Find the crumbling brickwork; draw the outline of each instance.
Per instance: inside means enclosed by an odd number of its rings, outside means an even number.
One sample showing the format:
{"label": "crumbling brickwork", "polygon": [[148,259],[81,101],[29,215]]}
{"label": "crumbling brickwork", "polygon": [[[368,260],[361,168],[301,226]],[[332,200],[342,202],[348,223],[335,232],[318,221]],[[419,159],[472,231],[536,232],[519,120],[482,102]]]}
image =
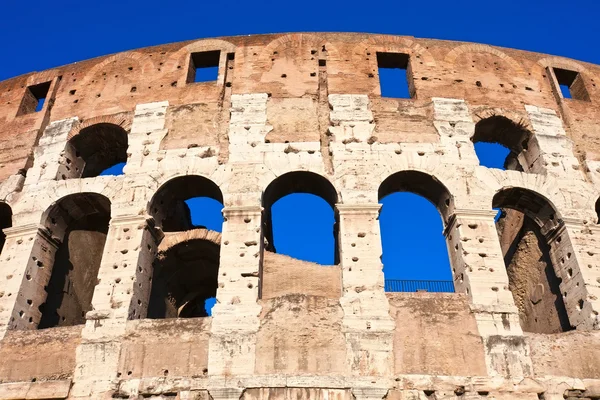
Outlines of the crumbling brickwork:
{"label": "crumbling brickwork", "polygon": [[[334,33],[301,33],[205,39],[134,50],[0,81],[0,300],[0,399],[351,399],[440,400],[479,399],[556,400],[566,398],[600,399],[600,250],[597,205],[600,190],[600,66],[563,58],[484,45],[395,36]],[[436,206],[443,221],[455,293],[385,293],[379,220],[380,198],[402,190],[424,196]],[[281,197],[296,192],[320,195],[335,211],[336,265],[321,266],[275,253],[270,207]],[[403,60],[410,99],[382,97],[377,63],[391,53]],[[223,204],[222,234],[192,225],[184,199],[203,195]],[[505,170],[481,167],[473,146],[477,141],[503,143],[510,151]],[[195,82],[197,68],[211,65],[219,69],[215,80]],[[125,163],[122,175],[98,176],[101,170],[119,162]],[[213,295],[217,299],[211,316],[204,316],[201,305]],[[569,86],[572,98],[564,98],[559,85]],[[504,210],[497,223],[495,207]]]}

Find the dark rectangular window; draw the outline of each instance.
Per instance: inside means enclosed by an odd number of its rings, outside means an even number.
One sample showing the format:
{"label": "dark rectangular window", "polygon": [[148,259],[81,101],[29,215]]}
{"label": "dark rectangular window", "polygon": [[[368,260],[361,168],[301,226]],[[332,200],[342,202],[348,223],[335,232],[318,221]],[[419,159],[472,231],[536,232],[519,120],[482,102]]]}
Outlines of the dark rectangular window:
{"label": "dark rectangular window", "polygon": [[561,92],[563,98],[580,100],[589,101],[590,99],[584,84],[581,74],[575,71],[572,71],[559,68],[553,68],[553,71],[558,83],[560,92]]}
{"label": "dark rectangular window", "polygon": [[219,67],[220,51],[218,50],[212,51],[192,53],[190,57],[190,66],[188,74],[188,83],[197,82],[195,83],[203,82],[216,81],[218,77]]}
{"label": "dark rectangular window", "polygon": [[409,55],[401,53],[387,53],[377,52],[377,59],[381,93],[381,97],[406,98],[411,98],[414,94],[411,83],[412,78],[409,69]]}
{"label": "dark rectangular window", "polygon": [[19,109],[18,115],[23,115],[41,111],[43,109],[49,90],[51,83],[50,81],[30,86],[26,90]]}

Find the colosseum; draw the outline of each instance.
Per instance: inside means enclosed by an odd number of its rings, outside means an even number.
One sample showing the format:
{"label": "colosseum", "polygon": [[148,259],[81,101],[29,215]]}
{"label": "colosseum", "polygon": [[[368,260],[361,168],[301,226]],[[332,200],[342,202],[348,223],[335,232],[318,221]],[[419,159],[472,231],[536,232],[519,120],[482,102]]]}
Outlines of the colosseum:
{"label": "colosseum", "polygon": [[[600,66],[560,57],[477,44],[374,34],[298,33],[205,39],[134,50],[16,77],[0,83],[0,399],[152,399],[277,400],[281,399],[358,400],[517,400],[600,399],[600,88]],[[434,203],[442,219],[453,279],[449,291],[385,291],[379,216],[382,197],[395,192],[412,192]],[[271,205],[292,193],[309,193],[323,198],[335,212],[335,265],[325,266],[278,254],[273,245]],[[222,203],[222,233],[192,225],[186,200],[202,195]],[[477,142],[498,143],[511,150],[504,169],[483,167],[474,149]],[[378,71],[386,67],[406,72],[407,98],[384,97]],[[105,175],[105,169],[125,162],[122,174]],[[210,316],[201,307],[210,297],[217,297]],[[216,71],[213,77],[197,79],[207,67]]]}

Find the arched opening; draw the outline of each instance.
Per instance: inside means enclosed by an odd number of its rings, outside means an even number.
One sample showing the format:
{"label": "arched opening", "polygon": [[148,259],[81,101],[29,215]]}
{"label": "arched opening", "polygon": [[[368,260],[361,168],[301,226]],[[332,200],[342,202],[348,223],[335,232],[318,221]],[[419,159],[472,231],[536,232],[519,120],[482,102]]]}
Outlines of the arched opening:
{"label": "arched opening", "polygon": [[85,178],[103,175],[119,175],[123,173],[123,167],[127,161],[128,133],[120,126],[109,123],[99,123],[82,129],[79,133],[68,141],[58,174],[57,179]]}
{"label": "arched opening", "polygon": [[91,310],[91,302],[101,261],[109,225],[111,210],[110,201],[102,195],[93,193],[82,193],[67,196],[55,203],[46,213],[43,223],[51,237],[56,241],[57,247],[49,279],[45,289],[47,293],[45,301],[39,308],[42,313],[38,328],[44,328],[85,324],[85,313]]}
{"label": "arched opening", "polygon": [[154,218],[157,226],[165,232],[178,232],[198,228],[205,228],[221,232],[223,220],[221,211],[223,207],[223,196],[218,186],[210,180],[201,176],[191,175],[172,179],[163,185],[154,196],[150,203],[149,212]]}
{"label": "arched opening", "polygon": [[475,127],[475,132],[471,139],[474,144],[476,153],[481,165],[490,168],[496,168],[505,170],[528,171],[530,166],[529,154],[527,152],[532,135],[523,122],[516,123],[508,118],[500,115],[493,115],[478,122]]}
{"label": "arched opening", "polygon": [[5,232],[4,234],[3,229],[12,227],[12,211],[9,205],[4,202],[0,202],[0,254],[4,246],[5,241],[6,237]]}
{"label": "arched opening", "polygon": [[[217,279],[207,281],[194,269],[203,268],[208,262],[201,257],[207,245],[199,239],[191,241],[190,237],[200,231],[218,233],[222,232],[223,218],[222,214],[223,204],[223,195],[218,186],[210,180],[201,176],[189,175],[172,179],[163,185],[154,196],[149,205],[149,213],[153,216],[157,226],[165,232],[165,237],[159,247],[165,249],[166,244],[171,248],[178,248],[178,243],[185,244],[180,250],[185,253],[181,258],[176,251],[160,250],[154,263],[153,287],[148,314],[149,318],[165,318],[202,315],[188,311],[174,313],[173,307],[181,307],[181,298],[173,296],[169,285],[179,285],[172,280],[189,278],[190,290],[194,293],[199,292],[195,288],[205,285],[199,296],[211,292],[211,297],[195,299],[197,310],[201,301],[206,307],[207,315],[211,316],[211,310],[216,301]],[[215,271],[219,269],[218,244]],[[179,259],[183,259],[181,267],[176,267]],[[187,311],[192,303],[184,307]],[[164,296],[170,296],[166,301]],[[177,289],[177,293],[184,289]]]}
{"label": "arched opening", "polygon": [[265,214],[263,231],[266,243],[265,250],[272,252],[286,255],[300,260],[313,262],[324,265],[338,264],[339,260],[337,248],[337,226],[334,208],[337,201],[337,194],[335,188],[326,178],[314,173],[302,171],[297,171],[284,174],[276,179],[268,186],[263,195],[263,205]]}
{"label": "arched opening", "polygon": [[[561,280],[556,274],[554,264],[556,256],[563,249],[551,247],[547,238],[552,235],[562,223],[555,210],[548,200],[530,190],[519,188],[508,188],[500,191],[494,196],[492,207],[502,209],[500,217],[496,223],[508,276],[510,289],[519,312],[522,329],[527,332],[544,333],[553,333],[566,331],[571,329],[560,286]],[[560,240],[551,245],[560,247]]]}
{"label": "arched opening", "polygon": [[441,292],[454,292],[453,278],[444,231],[448,219],[451,196],[445,186],[431,175],[416,171],[404,171],[393,174],[381,184],[378,194],[382,209],[379,217],[383,250],[382,261],[384,266],[385,290],[389,292],[411,292],[418,291]]}
{"label": "arched opening", "polygon": [[148,318],[189,318],[210,316],[217,288],[220,248],[220,235],[216,232],[203,229],[197,229],[185,233],[186,239],[179,238],[173,235],[166,237],[161,244],[154,266],[154,273],[148,309]]}
{"label": "arched opening", "polygon": [[597,217],[597,224],[600,224],[600,198],[598,198],[595,204],[595,209]]}

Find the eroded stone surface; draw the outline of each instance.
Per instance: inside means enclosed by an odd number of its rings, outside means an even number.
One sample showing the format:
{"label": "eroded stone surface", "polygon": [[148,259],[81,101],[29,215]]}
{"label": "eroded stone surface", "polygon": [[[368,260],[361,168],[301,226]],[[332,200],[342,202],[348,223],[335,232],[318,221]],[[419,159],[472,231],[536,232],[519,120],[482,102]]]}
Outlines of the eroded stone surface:
{"label": "eroded stone surface", "polygon": [[[599,66],[567,59],[477,44],[381,35],[305,33],[206,39],[120,53],[0,82],[0,201],[11,208],[0,258],[0,399],[152,398],[161,399],[382,399],[411,400],[600,398],[600,358],[597,354],[600,328],[600,245],[596,202],[600,191]],[[409,190],[427,197],[442,214],[456,293],[385,293],[379,221],[380,197],[396,190]],[[335,208],[338,252],[334,266],[320,266],[270,252],[269,211],[264,195],[272,182],[295,170],[315,174],[334,189],[327,200]],[[216,302],[212,316],[187,319],[147,319],[153,279],[164,279],[153,270],[169,249],[183,244],[179,257],[185,263],[185,246],[196,240],[206,240],[219,252]],[[169,182],[190,176],[201,177],[215,186],[208,191],[224,205],[222,234],[201,229],[173,232],[162,224],[167,215],[185,215],[187,208],[161,209],[173,199],[155,194]],[[37,330],[56,258],[67,242],[74,243],[74,268],[94,264],[59,288],[82,304],[59,309],[67,326]],[[410,99],[382,98],[377,70],[377,52],[407,53]],[[512,152],[505,171],[480,166],[472,141],[479,137],[506,144]],[[123,175],[81,178],[87,163],[102,161],[103,151],[127,140],[127,152],[105,153],[126,162]],[[189,82],[193,52],[219,51],[217,80],[201,83]],[[562,99],[552,67],[578,72],[573,99]],[[47,82],[47,101],[40,112],[28,112],[36,100],[29,87]],[[110,221],[104,230],[76,224],[110,208]],[[96,138],[117,137],[115,144],[85,139],[92,132]],[[181,301],[173,299],[171,315],[183,315]],[[68,240],[75,225],[85,240]],[[493,207],[505,210],[497,228]],[[553,273],[553,288],[539,281]],[[554,302],[564,302],[563,315],[556,311]]]}

